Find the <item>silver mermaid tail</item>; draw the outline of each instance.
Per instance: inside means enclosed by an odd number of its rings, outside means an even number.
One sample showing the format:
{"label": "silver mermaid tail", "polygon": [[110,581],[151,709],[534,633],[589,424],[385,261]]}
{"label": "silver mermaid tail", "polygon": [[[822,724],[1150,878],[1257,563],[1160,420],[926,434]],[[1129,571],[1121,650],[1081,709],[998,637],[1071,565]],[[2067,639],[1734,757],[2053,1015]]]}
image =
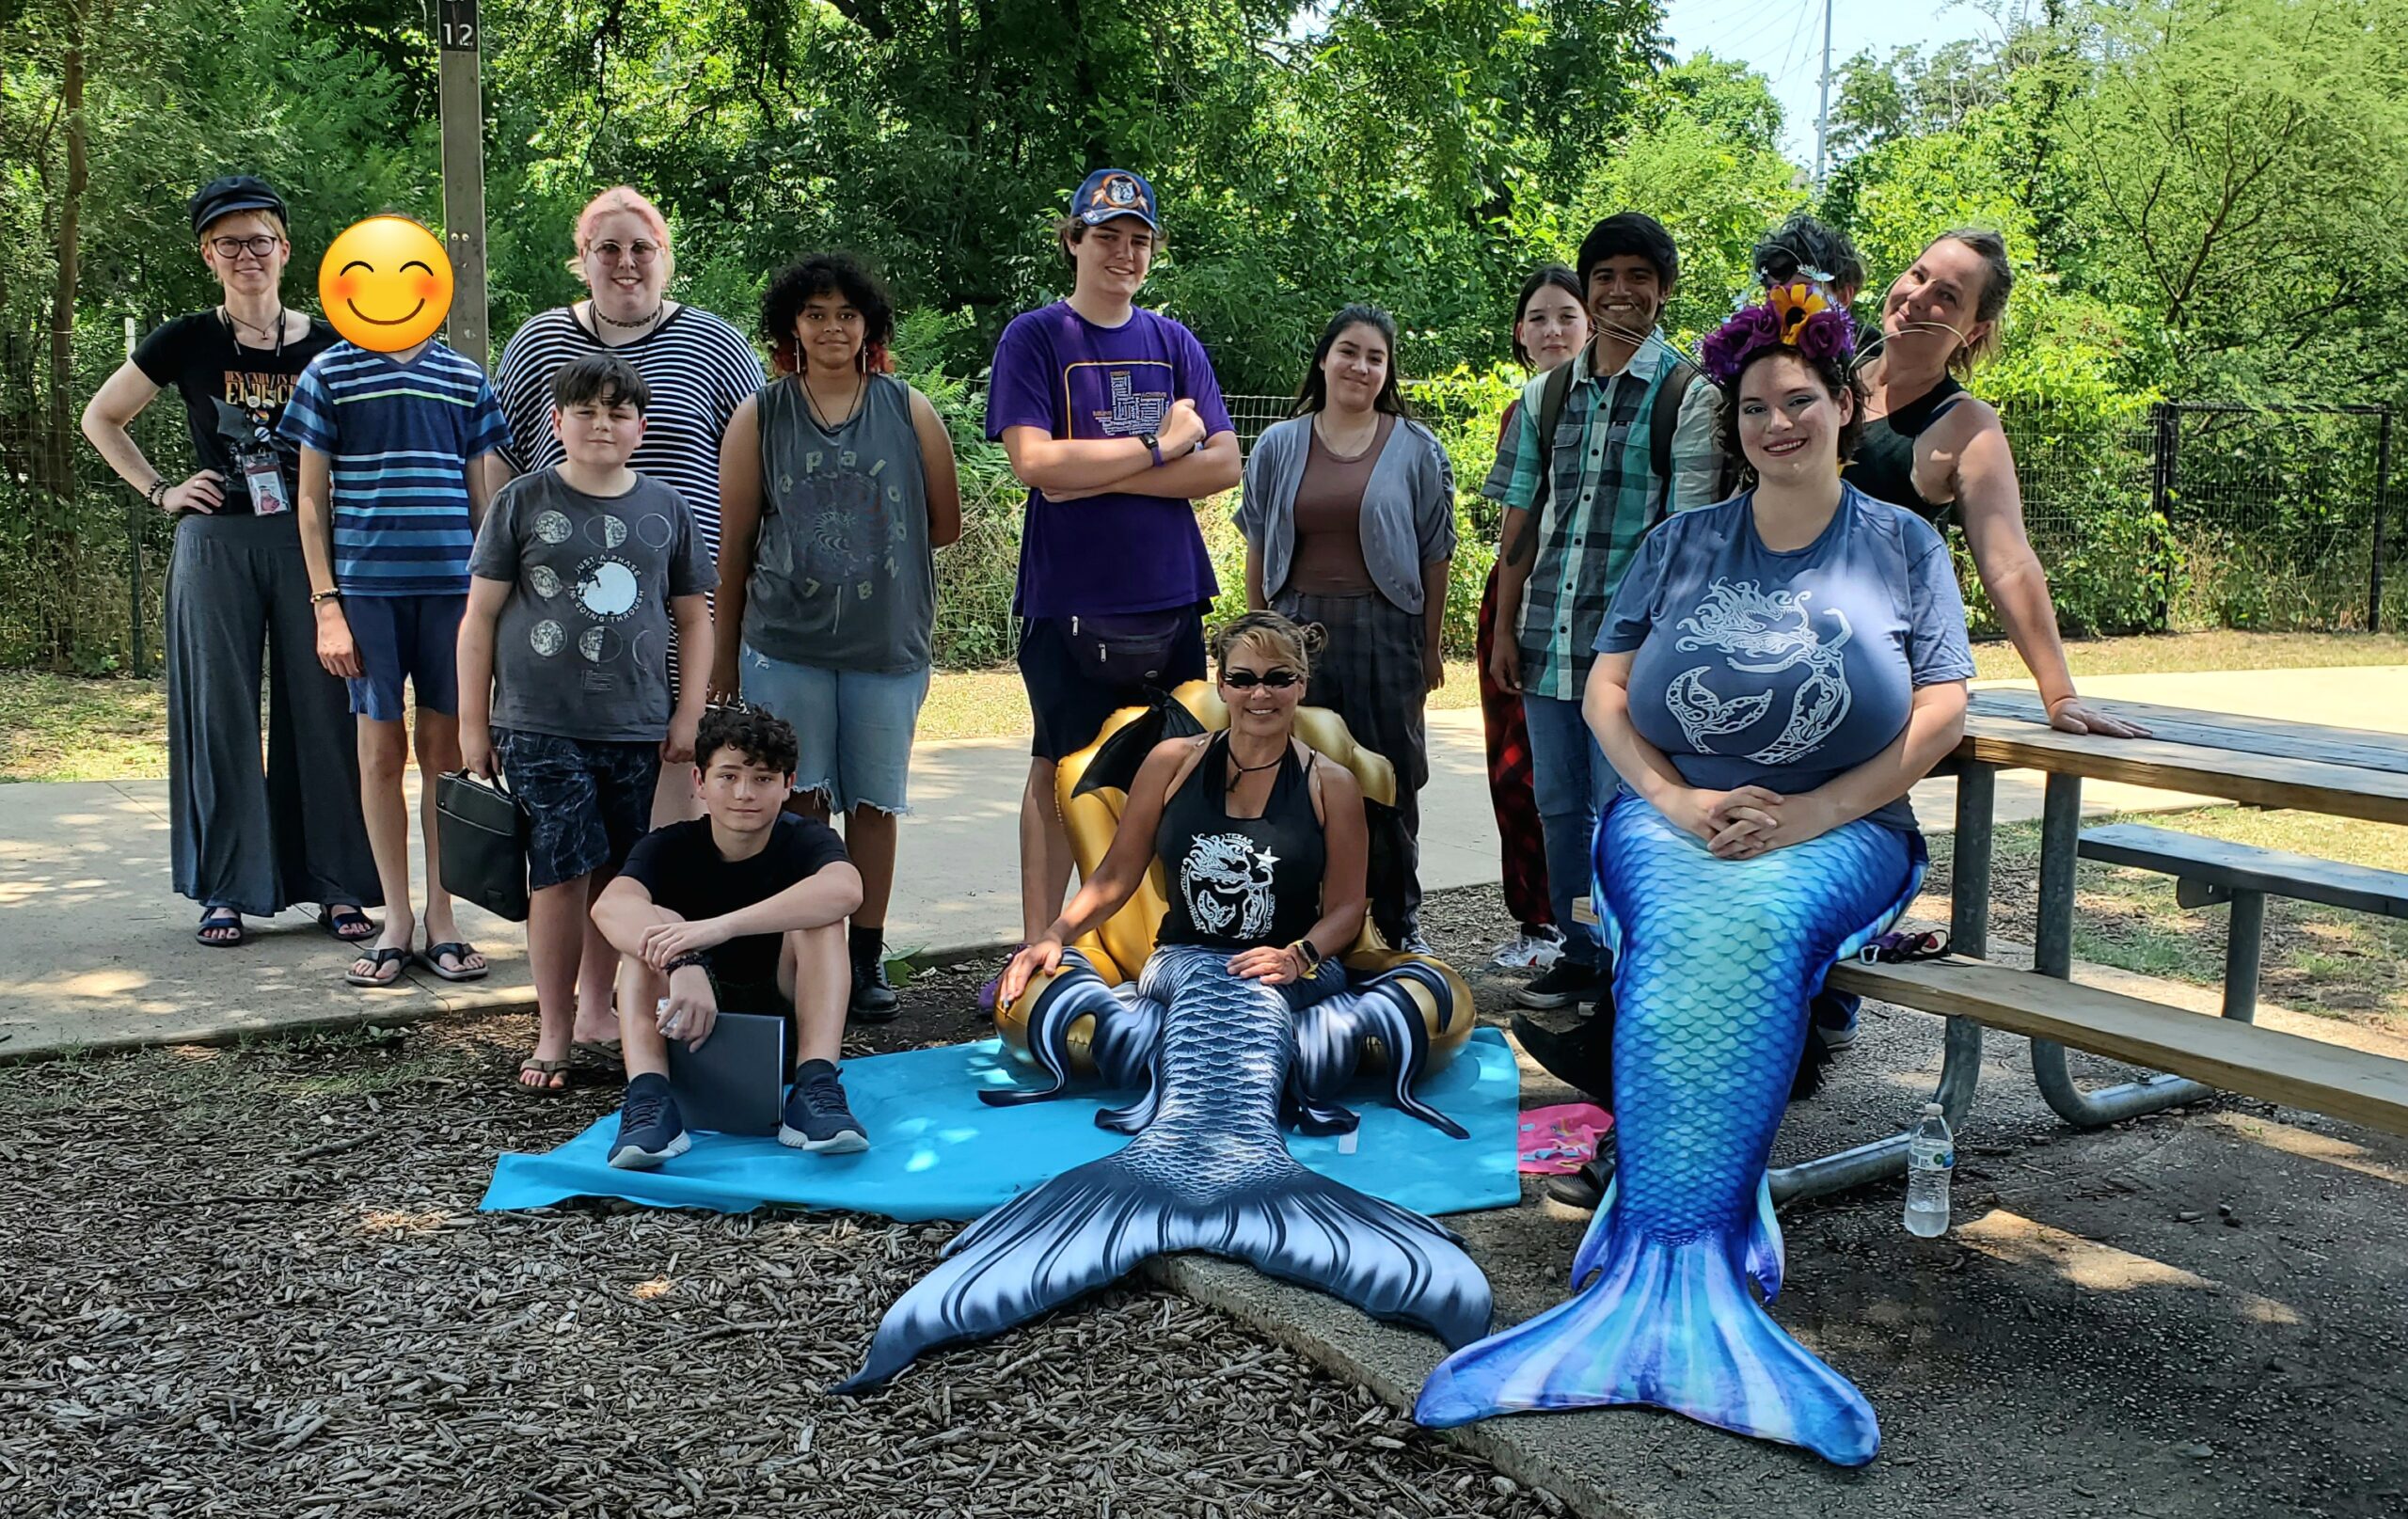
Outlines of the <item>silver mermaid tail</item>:
{"label": "silver mermaid tail", "polygon": [[[1279,989],[1228,975],[1222,953],[1167,946],[1150,957],[1140,979],[1134,1005],[1151,1017],[1131,1021],[1120,1000],[1072,954],[1030,1021],[1030,1047],[1056,1076],[1054,1087],[1005,1099],[1048,1096],[1061,1086],[1063,1033],[1087,1012],[1113,1011],[1114,1047],[1097,1043],[1097,1064],[1110,1075],[1144,1060],[1151,1079],[1137,1103],[1098,1115],[1099,1124],[1135,1135],[1120,1152],[1066,1172],[977,1220],[951,1242],[942,1262],[887,1311],[860,1372],[835,1390],[854,1393],[883,1384],[929,1349],[990,1337],[1119,1278],[1149,1255],[1199,1250],[1245,1261],[1271,1274],[1325,1290],[1376,1316],[1423,1326],[1452,1347],[1484,1333],[1492,1308],[1487,1282],[1450,1232],[1422,1216],[1316,1175],[1291,1159],[1279,1130],[1283,1105],[1322,1131],[1353,1128],[1354,1116],[1296,1083],[1296,1017]],[[1391,1041],[1400,1096],[1416,1114],[1460,1136],[1461,1129],[1409,1098],[1414,1042],[1425,1037],[1419,1013],[1401,995],[1392,1033],[1376,993],[1348,992],[1337,1016],[1370,1019]]]}
{"label": "silver mermaid tail", "polygon": [[1920,853],[1904,834],[1863,820],[1746,862],[1719,861],[1644,801],[1623,796],[1600,823],[1595,862],[1609,931],[1618,941],[1613,1073],[1618,1170],[1573,1263],[1573,1299],[1447,1358],[1423,1385],[1414,1415],[1424,1426],[1450,1427],[1498,1413],[1629,1404],[1658,1406],[1735,1432],[1803,1446],[1844,1466],[1870,1462],[1880,1441],[1874,1412],[1855,1386],[1784,1333],[1745,1288],[1751,1276],[1769,1303],[1781,1287],[1783,1251],[1765,1170],[1807,1032],[1806,1002],[1831,964],[1894,922],[1920,881]]}

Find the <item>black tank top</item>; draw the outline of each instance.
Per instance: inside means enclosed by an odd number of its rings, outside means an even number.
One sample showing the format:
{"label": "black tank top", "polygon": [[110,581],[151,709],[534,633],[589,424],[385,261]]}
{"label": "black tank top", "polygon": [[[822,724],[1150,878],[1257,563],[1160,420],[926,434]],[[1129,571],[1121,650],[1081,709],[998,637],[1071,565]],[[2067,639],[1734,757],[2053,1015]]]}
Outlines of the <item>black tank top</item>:
{"label": "black tank top", "polygon": [[1870,498],[1910,510],[1936,523],[1953,503],[1928,501],[1921,497],[1912,480],[1916,439],[1967,393],[1954,375],[1944,375],[1937,386],[1914,402],[1867,424],[1843,477]]}
{"label": "black tank top", "polygon": [[1322,915],[1320,894],[1327,855],[1324,838],[1311,800],[1308,777],[1291,744],[1281,759],[1262,816],[1236,819],[1228,814],[1228,737],[1226,731],[1212,737],[1202,757],[1165,806],[1157,831],[1157,852],[1164,869],[1168,905],[1157,941],[1226,950],[1292,943],[1308,932]]}

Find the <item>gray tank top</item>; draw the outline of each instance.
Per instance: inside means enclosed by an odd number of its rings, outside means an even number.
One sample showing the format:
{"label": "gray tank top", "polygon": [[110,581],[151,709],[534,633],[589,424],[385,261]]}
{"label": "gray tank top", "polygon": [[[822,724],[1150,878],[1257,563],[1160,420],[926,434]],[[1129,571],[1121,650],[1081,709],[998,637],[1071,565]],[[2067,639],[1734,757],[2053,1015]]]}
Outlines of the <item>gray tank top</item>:
{"label": "gray tank top", "polygon": [[799,379],[782,377],[757,391],[765,500],[743,623],[744,642],[764,656],[782,661],[867,672],[896,673],[920,670],[930,663],[934,615],[934,575],[922,456],[911,420],[910,388],[891,376],[872,375],[856,415],[831,435],[813,418]]}

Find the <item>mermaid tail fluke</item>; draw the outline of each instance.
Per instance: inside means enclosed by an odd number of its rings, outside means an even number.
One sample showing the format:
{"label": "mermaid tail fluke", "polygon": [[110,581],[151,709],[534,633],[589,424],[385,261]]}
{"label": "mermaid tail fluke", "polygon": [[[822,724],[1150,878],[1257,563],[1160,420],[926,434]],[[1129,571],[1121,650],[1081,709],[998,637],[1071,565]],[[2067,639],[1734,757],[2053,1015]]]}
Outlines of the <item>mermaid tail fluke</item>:
{"label": "mermaid tail fluke", "polygon": [[1746,1290],[1751,1275],[1772,1295],[1781,1278],[1781,1244],[1766,1192],[1742,1240],[1703,1235],[1670,1241],[1629,1230],[1614,1218],[1616,1200],[1609,1190],[1575,1271],[1603,1270],[1584,1291],[1537,1317],[1448,1357],[1424,1384],[1413,1415],[1418,1423],[1441,1429],[1504,1413],[1633,1405],[1659,1407],[1736,1433],[1801,1446],[1842,1466],[1863,1465],[1877,1453],[1880,1438],[1873,1409],[1855,1386],[1786,1334]]}

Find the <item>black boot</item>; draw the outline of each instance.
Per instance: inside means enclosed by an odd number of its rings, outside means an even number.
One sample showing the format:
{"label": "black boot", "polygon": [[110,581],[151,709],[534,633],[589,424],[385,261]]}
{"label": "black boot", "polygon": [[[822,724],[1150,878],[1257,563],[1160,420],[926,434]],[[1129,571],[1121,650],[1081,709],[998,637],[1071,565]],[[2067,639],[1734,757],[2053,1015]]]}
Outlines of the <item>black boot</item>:
{"label": "black boot", "polygon": [[1539,1066],[1609,1112],[1612,1107],[1612,1049],[1614,1016],[1609,993],[1599,1001],[1594,1012],[1560,1034],[1517,1012],[1511,1021],[1512,1034],[1524,1052]]}
{"label": "black boot", "polygon": [[899,997],[887,978],[882,933],[879,929],[854,927],[848,930],[852,980],[848,1021],[867,1023],[892,1021],[899,1012]]}

